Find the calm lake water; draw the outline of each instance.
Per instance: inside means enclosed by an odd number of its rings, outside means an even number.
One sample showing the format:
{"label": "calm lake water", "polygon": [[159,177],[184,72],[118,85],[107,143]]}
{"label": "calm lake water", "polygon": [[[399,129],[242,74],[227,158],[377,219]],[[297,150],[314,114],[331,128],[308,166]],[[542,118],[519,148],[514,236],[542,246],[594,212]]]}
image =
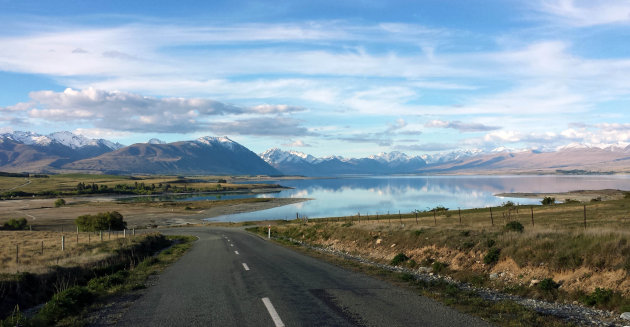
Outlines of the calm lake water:
{"label": "calm lake water", "polygon": [[[630,175],[614,175],[594,176],[587,176],[383,176],[304,180],[285,180],[272,182],[294,188],[276,193],[225,196],[222,198],[247,197],[262,197],[312,198],[313,200],[256,212],[222,216],[206,219],[210,221],[236,221],[282,219],[294,219],[297,214],[311,218],[356,215],[359,211],[362,215],[392,212],[410,212],[414,210],[427,210],[439,205],[452,209],[476,208],[497,205],[509,200],[521,204],[539,204],[539,199],[500,198],[494,195],[498,193],[519,192],[562,192],[574,190],[611,189],[630,190]],[[215,199],[216,197],[194,196],[194,200]]]}

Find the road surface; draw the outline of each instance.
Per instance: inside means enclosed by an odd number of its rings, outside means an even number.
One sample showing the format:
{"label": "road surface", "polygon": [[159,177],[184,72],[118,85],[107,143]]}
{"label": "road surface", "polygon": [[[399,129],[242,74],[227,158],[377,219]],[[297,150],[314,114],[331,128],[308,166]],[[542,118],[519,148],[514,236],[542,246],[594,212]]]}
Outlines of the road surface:
{"label": "road surface", "polygon": [[446,307],[432,300],[365,275],[349,271],[288,249],[241,230],[232,229],[180,228],[168,232],[175,234],[189,234],[199,237],[189,252],[160,275],[156,285],[152,286],[137,300],[128,309],[118,322],[120,326],[368,326],[490,326],[486,322]]}

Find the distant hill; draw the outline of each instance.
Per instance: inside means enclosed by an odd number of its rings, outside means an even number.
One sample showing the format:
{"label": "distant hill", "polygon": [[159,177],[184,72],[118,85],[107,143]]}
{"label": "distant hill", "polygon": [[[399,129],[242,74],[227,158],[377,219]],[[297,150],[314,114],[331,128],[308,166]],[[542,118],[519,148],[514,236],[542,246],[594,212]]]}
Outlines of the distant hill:
{"label": "distant hill", "polygon": [[299,152],[293,151],[285,151],[275,148],[266,151],[260,155],[264,160],[274,167],[286,174],[291,175],[322,176],[360,174],[390,174],[413,173],[420,168],[425,166],[426,162],[419,156],[412,157],[400,152],[382,153],[364,158],[345,158],[335,156],[331,157],[319,158]]}
{"label": "distant hill", "polygon": [[66,164],[62,168],[73,171],[82,171],[99,172],[115,174],[131,174],[135,173],[152,174],[177,174],[184,175],[205,174],[228,175],[238,174],[251,175],[281,175],[281,172],[272,167],[247,148],[225,137],[205,137],[192,141],[186,141],[164,144],[156,143],[140,143],[129,146],[91,158],[81,160]]}

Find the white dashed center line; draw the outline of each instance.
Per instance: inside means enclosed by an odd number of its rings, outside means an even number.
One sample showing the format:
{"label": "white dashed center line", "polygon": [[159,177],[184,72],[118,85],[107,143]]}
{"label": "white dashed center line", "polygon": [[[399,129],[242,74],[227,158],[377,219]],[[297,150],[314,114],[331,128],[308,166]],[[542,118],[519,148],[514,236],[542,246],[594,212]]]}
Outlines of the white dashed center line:
{"label": "white dashed center line", "polygon": [[285,326],[275,309],[269,298],[265,297],[266,298],[262,298],[262,302],[263,302],[271,317],[276,327],[283,327]]}
{"label": "white dashed center line", "polygon": [[249,271],[250,269],[246,263],[242,263],[243,267],[246,271]]}
{"label": "white dashed center line", "polygon": [[239,252],[238,251],[234,251],[236,255],[237,254],[238,256]]}

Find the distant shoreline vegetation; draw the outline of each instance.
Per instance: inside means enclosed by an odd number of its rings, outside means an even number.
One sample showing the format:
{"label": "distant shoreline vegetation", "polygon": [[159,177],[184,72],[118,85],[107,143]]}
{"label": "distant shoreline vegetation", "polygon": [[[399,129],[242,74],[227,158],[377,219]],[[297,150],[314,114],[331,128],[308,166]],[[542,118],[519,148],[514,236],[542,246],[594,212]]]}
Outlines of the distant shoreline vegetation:
{"label": "distant shoreline vegetation", "polygon": [[[224,178],[188,178],[181,176],[150,176],[146,177],[126,176],[88,175],[60,174],[62,175],[38,175],[37,177],[46,177],[46,181],[36,188],[18,189],[27,184],[0,193],[0,200],[21,198],[44,197],[102,195],[152,195],[194,193],[220,193],[234,191],[243,191],[252,189],[255,184],[231,184]],[[32,178],[34,175],[24,174],[0,173],[0,177],[11,178]],[[283,188],[279,184],[265,184],[264,188]],[[62,183],[54,179],[65,179]]]}
{"label": "distant shoreline vegetation", "polygon": [[610,175],[617,174],[613,171],[606,171],[608,172],[600,171],[591,171],[576,169],[572,169],[574,170],[556,170],[556,173],[564,175]]}

